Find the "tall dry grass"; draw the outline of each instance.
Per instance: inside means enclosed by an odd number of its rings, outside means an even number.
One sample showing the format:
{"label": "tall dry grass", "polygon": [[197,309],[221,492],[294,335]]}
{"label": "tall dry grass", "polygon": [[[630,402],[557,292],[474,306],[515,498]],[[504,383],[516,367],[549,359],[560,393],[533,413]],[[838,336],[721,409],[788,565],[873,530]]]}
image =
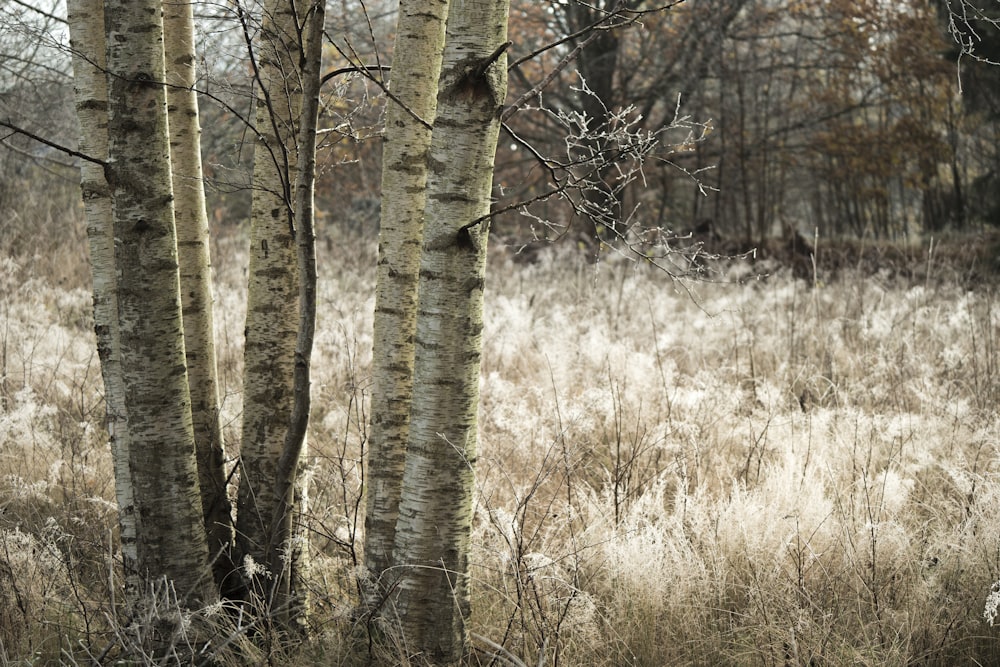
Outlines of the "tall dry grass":
{"label": "tall dry grass", "polygon": [[[558,252],[524,266],[498,251],[490,266],[482,379],[481,436],[473,549],[474,663],[502,665],[905,665],[997,664],[998,633],[983,616],[992,583],[1000,579],[1000,502],[997,340],[1000,312],[992,285],[964,286],[941,267],[910,281],[879,274],[795,279],[781,270],[757,280],[746,266],[727,267],[723,282],[679,286],[652,268],[611,257],[595,264]],[[19,257],[0,263],[0,663],[142,660],[129,652],[129,624],[115,604],[119,579],[110,459],[102,429],[101,387],[89,316],[87,287],[60,285]],[[369,629],[353,616],[359,569],[370,357],[374,247],[352,237],[329,245],[323,257],[310,447],[313,637],[306,645],[273,647],[274,663],[366,664]],[[227,434],[233,444],[239,434],[245,240],[234,235],[216,241],[217,317]],[[405,647],[372,654],[382,664],[406,663]]]}

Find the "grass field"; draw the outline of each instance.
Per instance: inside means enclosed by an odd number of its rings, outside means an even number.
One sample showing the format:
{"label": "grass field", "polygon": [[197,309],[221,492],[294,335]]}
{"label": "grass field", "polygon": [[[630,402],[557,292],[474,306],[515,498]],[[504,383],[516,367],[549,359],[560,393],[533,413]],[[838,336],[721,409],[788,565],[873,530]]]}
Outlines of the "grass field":
{"label": "grass field", "polygon": [[[476,660],[497,665],[922,665],[998,664],[1000,634],[985,617],[996,610],[990,587],[1000,579],[999,305],[994,284],[968,281],[962,262],[936,262],[931,247],[915,250],[919,272],[831,270],[797,278],[780,266],[733,264],[709,282],[679,285],[652,268],[610,256],[597,264],[563,252],[524,264],[497,250],[488,281],[473,563]],[[88,664],[120,653],[130,631],[114,605],[121,576],[115,556],[115,508],[87,286],[57,280],[39,259],[17,257],[0,261],[0,664]],[[279,664],[359,664],[347,654],[365,634],[351,623],[363,523],[361,501],[369,381],[374,248],[361,242],[322,254],[310,451],[313,609],[314,639],[273,656]],[[240,237],[226,237],[216,246],[218,343],[228,438],[235,443],[239,433],[245,258]]]}

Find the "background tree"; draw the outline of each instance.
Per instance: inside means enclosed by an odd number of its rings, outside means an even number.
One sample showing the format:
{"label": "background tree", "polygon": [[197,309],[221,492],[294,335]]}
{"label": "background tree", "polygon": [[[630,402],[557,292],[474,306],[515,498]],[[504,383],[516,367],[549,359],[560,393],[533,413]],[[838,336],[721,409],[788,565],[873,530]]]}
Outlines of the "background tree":
{"label": "background tree", "polygon": [[1000,201],[997,197],[997,184],[1000,177],[1000,151],[996,150],[997,125],[1000,120],[1000,96],[998,92],[998,66],[1000,62],[1000,9],[993,3],[968,0],[944,0],[937,3],[938,12],[955,45],[947,51],[948,61],[956,61],[962,87],[962,106],[956,113],[961,118],[952,136],[964,158],[955,169],[967,172],[968,186],[965,190],[955,190],[951,206],[958,207],[971,218],[995,225],[1000,221]]}
{"label": "background tree", "polygon": [[[44,271],[60,280],[76,282],[85,274],[78,271],[80,255],[73,251],[86,247],[85,228],[63,224],[68,217],[74,216],[79,192],[78,164],[63,153],[8,128],[0,134],[0,209],[8,212],[0,222],[0,251],[9,256],[36,255],[46,264]],[[79,132],[75,120],[71,56],[57,38],[66,31],[61,0],[41,0],[37,2],[6,3],[0,7],[0,121],[9,123],[60,146],[74,147]],[[29,210],[39,210],[42,214],[31,224],[26,224],[22,216]],[[76,244],[64,243],[68,231]]]}
{"label": "background tree", "polygon": [[699,164],[714,163],[718,167],[705,175],[714,189],[695,211],[713,220],[718,231],[757,243],[772,237],[819,230],[821,235],[864,235],[884,237],[923,227],[919,191],[937,186],[938,167],[952,161],[945,139],[950,123],[948,98],[952,93],[946,64],[932,45],[940,45],[940,36],[925,3],[889,6],[881,3],[772,3],[749,6],[733,24],[730,37],[723,41],[722,67],[702,98],[712,113],[719,142],[699,148]]}
{"label": "background tree", "polygon": [[[745,0],[703,4],[628,2],[584,3],[549,3],[534,9],[515,3],[512,15],[512,29],[529,55],[540,50],[540,56],[512,66],[512,98],[517,99],[545,80],[544,95],[529,99],[539,112],[513,114],[508,121],[510,133],[534,148],[528,149],[518,141],[502,143],[498,158],[498,179],[510,189],[510,198],[532,199],[551,186],[542,184],[549,178],[545,169],[533,169],[526,178],[520,172],[535,165],[532,153],[550,157],[564,152],[556,139],[566,134],[558,119],[560,114],[579,114],[584,120],[591,154],[603,154],[599,166],[591,160],[581,207],[568,201],[557,207],[550,198],[536,209],[560,231],[579,216],[588,221],[579,231],[586,236],[597,226],[617,228],[614,236],[627,237],[630,227],[656,227],[663,217],[663,206],[654,206],[661,218],[655,222],[648,212],[640,218],[631,217],[637,202],[648,203],[664,190],[656,188],[652,197],[643,193],[645,180],[634,182],[620,177],[614,154],[629,154],[608,140],[627,114],[633,132],[653,133],[660,146],[648,155],[650,166],[646,177],[658,178],[662,167],[674,168],[673,146],[684,141],[690,128],[671,128],[676,118],[678,94],[683,96],[685,114],[697,118],[704,112],[688,101],[704,84],[703,80],[719,57],[717,44],[745,5]],[[545,43],[554,37],[560,47],[546,48]],[[514,220],[500,218],[502,231]],[[568,66],[557,64],[570,55]]]}
{"label": "background tree", "polygon": [[[632,105],[638,129],[660,131],[675,117],[679,94],[681,115],[702,121],[712,140],[688,142],[682,133],[661,132],[658,147],[649,154],[642,180],[626,186],[605,175],[594,180],[619,191],[620,218],[630,220],[630,229],[680,233],[700,230],[753,244],[792,232],[885,237],[962,224],[967,217],[957,203],[970,197],[961,183],[977,171],[968,142],[976,128],[964,124],[947,58],[942,58],[941,27],[929,3],[921,1],[892,5],[881,3],[735,2],[683,3],[660,12],[652,3],[561,4],[548,10],[514,5],[512,29],[519,43],[542,45],[548,35],[573,34],[585,21],[617,21],[618,40],[576,37],[572,48],[579,49],[580,62],[559,71],[541,98],[531,100],[548,113],[520,113],[507,120],[515,141],[501,143],[497,179],[505,188],[506,201],[535,198],[548,188],[549,172],[537,166],[533,153],[554,156],[560,150],[550,142],[558,114],[571,110],[592,118],[602,112],[610,119]],[[538,219],[550,220],[557,235],[583,211],[550,198],[532,205],[529,217],[501,216],[496,229],[522,240],[539,234]],[[571,47],[566,43],[512,69],[514,98],[544,79]],[[596,84],[588,61],[615,63],[615,74]],[[578,68],[587,87],[572,81],[574,66]],[[826,145],[835,138],[842,146]]]}

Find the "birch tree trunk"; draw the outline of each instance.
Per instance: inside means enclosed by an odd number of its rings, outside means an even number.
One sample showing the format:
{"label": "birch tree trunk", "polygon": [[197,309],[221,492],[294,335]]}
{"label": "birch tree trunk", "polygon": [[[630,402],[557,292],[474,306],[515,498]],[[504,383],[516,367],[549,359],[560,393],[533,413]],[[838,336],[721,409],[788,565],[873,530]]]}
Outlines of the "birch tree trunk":
{"label": "birch tree trunk", "polygon": [[183,602],[194,605],[215,600],[200,500],[190,402],[186,372],[173,209],[164,71],[162,8],[159,0],[107,0],[104,7],[109,88],[108,161],[105,171],[114,201],[114,232],[121,366],[129,433],[129,458],[137,534],[137,569],[148,584],[166,578]]}
{"label": "birch tree trunk", "polygon": [[209,232],[200,149],[199,107],[194,87],[196,83],[196,58],[192,2],[172,1],[164,3],[164,24],[167,92],[173,191],[186,359],[203,515],[216,584],[228,598],[238,587],[230,552],[233,535],[231,507],[226,488],[225,457],[220,419],[214,329]]}
{"label": "birch tree trunk", "polygon": [[[131,480],[129,470],[129,438],[118,334],[118,305],[115,278],[112,207],[111,196],[102,166],[95,162],[84,161],[81,167],[81,179],[91,263],[95,330],[105,392],[106,415],[115,475],[115,493],[119,508],[120,540],[125,581],[126,602],[134,604],[142,592],[136,564],[136,530]],[[67,0],[67,10],[72,49],[76,111],[81,131],[80,152],[104,161],[108,154],[108,107],[103,0]]]}
{"label": "birch tree trunk", "polygon": [[448,6],[448,0],[400,0],[390,84],[394,99],[387,101],[383,150],[382,197],[373,348],[373,385],[366,493],[365,561],[372,583],[370,604],[375,605],[392,583],[383,578],[391,564],[403,471],[411,398],[418,277],[427,170],[427,155],[431,141],[431,126],[434,120]]}
{"label": "birch tree trunk", "polygon": [[[305,505],[304,488],[297,496],[299,461],[305,447],[311,400],[310,368],[315,328],[317,271],[316,267],[314,221],[315,215],[314,197],[316,173],[316,147],[320,92],[325,0],[313,0],[306,10],[301,33],[303,41],[302,68],[302,105],[298,138],[299,157],[294,186],[294,213],[297,262],[299,273],[299,326],[295,350],[295,364],[293,380],[293,407],[289,427],[273,481],[276,497],[276,506],[270,525],[270,538],[267,544],[267,565],[277,579],[272,604],[284,626],[289,627],[295,622],[303,623],[307,608],[306,587],[303,579],[307,558],[307,537],[303,534],[295,535],[295,505]],[[283,563],[289,554],[291,559],[290,567]]]}
{"label": "birch tree trunk", "polygon": [[395,560],[403,575],[398,587],[397,608],[407,650],[435,664],[458,664],[466,653],[470,603],[468,572],[474,469],[477,452],[477,421],[484,278],[494,158],[500,123],[499,116],[507,89],[506,62],[508,0],[465,0],[451,4],[434,135],[430,152],[423,248],[419,276],[419,302],[415,343],[414,385],[404,477],[396,533]]}
{"label": "birch tree trunk", "polygon": [[[282,583],[294,580],[296,576],[284,570],[293,568],[293,553],[288,552],[278,566],[280,571],[272,571],[274,519],[286,510],[275,482],[290,429],[295,400],[294,379],[300,308],[299,297],[300,276],[297,256],[293,189],[300,158],[297,142],[302,111],[302,74],[299,67],[303,46],[297,16],[304,16],[304,0],[268,0],[264,3],[262,28],[258,37],[256,126],[258,135],[255,150],[245,351],[243,421],[236,525],[238,553],[267,567],[271,578],[257,577],[251,582],[255,593],[269,606]],[[297,470],[298,456],[290,470]]]}

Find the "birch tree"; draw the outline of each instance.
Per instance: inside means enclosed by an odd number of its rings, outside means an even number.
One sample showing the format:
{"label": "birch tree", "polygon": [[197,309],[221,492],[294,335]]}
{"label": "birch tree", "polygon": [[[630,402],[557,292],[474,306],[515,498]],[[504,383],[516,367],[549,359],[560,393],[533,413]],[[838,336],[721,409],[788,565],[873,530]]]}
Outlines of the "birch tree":
{"label": "birch tree", "polygon": [[[257,142],[255,146],[243,390],[243,419],[237,517],[237,538],[240,553],[259,563],[266,564],[270,522],[278,501],[272,484],[289,426],[293,403],[294,350],[298,320],[298,272],[296,258],[291,181],[298,159],[295,143],[301,106],[301,86],[297,55],[299,45],[294,3],[288,0],[269,0],[265,5],[255,60],[257,96],[256,117]],[[259,593],[269,594],[264,580],[258,582]]]}
{"label": "birch tree", "polygon": [[121,370],[129,435],[129,466],[137,540],[137,570],[147,583],[167,578],[183,601],[193,604],[215,600],[202,515],[186,367],[179,284],[167,118],[161,3],[156,0],[109,0],[104,3],[108,82],[108,156],[105,172],[114,202],[113,222]]}
{"label": "birch tree", "polygon": [[105,392],[106,415],[115,475],[115,491],[119,509],[120,540],[125,580],[126,599],[134,603],[141,591],[137,569],[136,534],[132,487],[129,469],[129,442],[118,332],[118,305],[115,278],[112,208],[111,194],[100,160],[108,154],[108,89],[105,68],[104,9],[102,0],[67,0],[67,11],[73,58],[75,104],[80,126],[80,152],[100,159],[82,161],[81,166],[81,186],[85,210],[92,277],[95,330]]}
{"label": "birch tree", "polygon": [[[391,563],[403,470],[412,385],[417,289],[427,170],[427,158],[435,113],[448,7],[447,0],[402,0],[399,9],[391,74],[391,98],[387,105],[383,142],[382,199],[374,324],[372,413],[366,491],[365,564],[375,584],[390,584],[382,579]],[[372,591],[379,595],[381,586],[376,585]]]}
{"label": "birch tree", "polygon": [[215,349],[210,247],[201,157],[199,111],[196,91],[196,58],[192,2],[166,2],[164,6],[165,51],[169,56],[165,63],[166,73],[172,176],[186,360],[203,514],[216,583],[225,591],[237,587],[230,553],[233,534],[231,507],[226,489],[225,456],[219,410],[218,383]]}
{"label": "birch tree", "polygon": [[420,268],[412,403],[408,441],[396,534],[394,559],[401,572],[396,606],[407,650],[435,664],[458,664],[466,651],[470,604],[468,564],[472,513],[473,474],[477,453],[477,421],[485,263],[495,150],[500,126],[500,113],[506,93],[507,0],[465,0],[450,7],[433,139],[429,156],[428,190]]}
{"label": "birch tree", "polygon": [[309,363],[315,307],[315,265],[312,224],[315,171],[315,139],[322,51],[323,3],[303,0],[270,0],[265,3],[257,50],[249,50],[257,88],[256,129],[244,373],[244,412],[236,529],[239,554],[263,565],[271,578],[257,578],[253,584],[257,595],[286,622],[296,615],[289,607],[302,603],[300,577],[305,541],[294,534],[293,514],[301,511],[305,496],[297,485],[299,462],[304,452],[309,409]]}
{"label": "birch tree", "polygon": [[[299,274],[298,298],[299,302],[298,329],[294,350],[293,403],[289,426],[273,480],[276,504],[269,526],[266,561],[272,572],[278,573],[273,604],[284,624],[303,621],[307,608],[306,587],[303,581],[308,537],[295,534],[294,515],[297,503],[305,503],[296,493],[301,489],[301,497],[307,493],[298,480],[299,462],[304,450],[311,403],[310,364],[315,329],[317,276],[314,231],[317,134],[320,100],[322,45],[325,13],[323,0],[316,0],[306,4],[301,29],[302,41],[301,52],[302,104],[297,140],[299,156],[294,183],[293,214],[297,269]],[[283,567],[289,552],[294,556],[289,567]]]}

